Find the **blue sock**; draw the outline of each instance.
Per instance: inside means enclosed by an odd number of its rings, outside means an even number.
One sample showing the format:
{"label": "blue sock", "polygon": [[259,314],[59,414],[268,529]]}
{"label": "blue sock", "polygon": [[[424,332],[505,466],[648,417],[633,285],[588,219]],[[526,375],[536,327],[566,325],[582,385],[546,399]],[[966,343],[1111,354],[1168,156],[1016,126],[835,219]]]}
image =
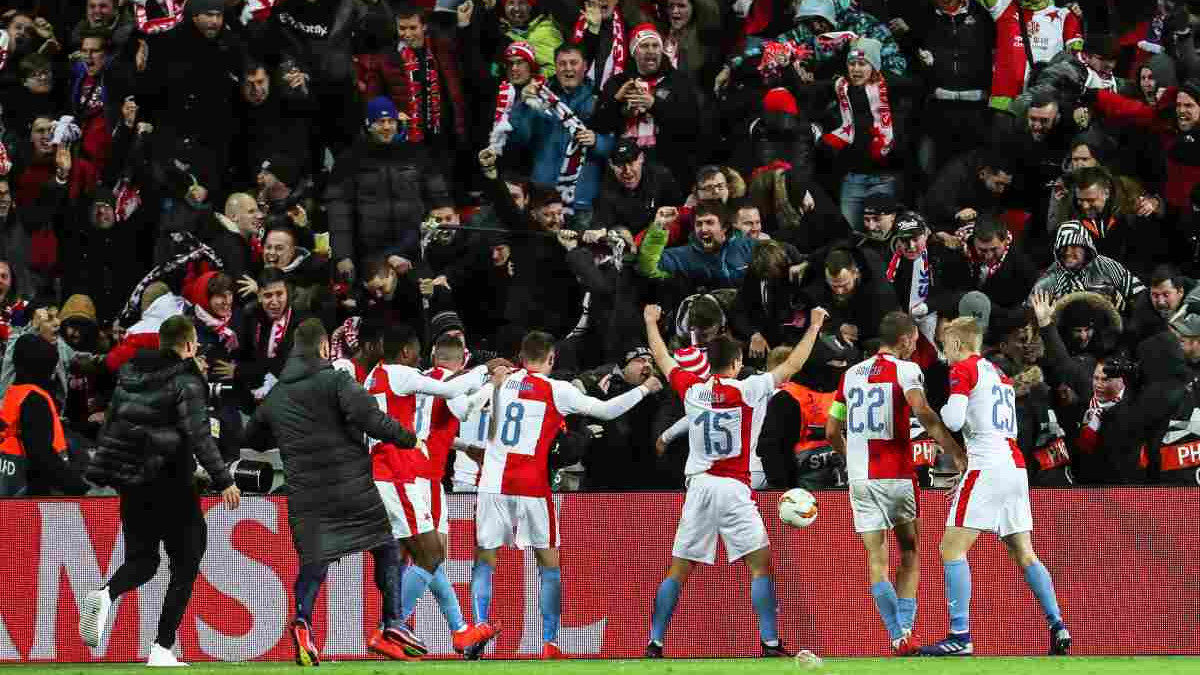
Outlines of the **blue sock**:
{"label": "blue sock", "polygon": [[969,633],[969,610],[971,594],[971,577],[969,565],[966,558],[944,562],[944,570],[946,593],[950,618],[950,633]]}
{"label": "blue sock", "polygon": [[473,568],[471,589],[472,593],[472,603],[473,615],[475,623],[487,623],[492,595],[492,579],[494,567],[488,563],[477,562]]}
{"label": "blue sock", "polygon": [[898,599],[893,584],[889,581],[880,581],[872,584],[870,588],[878,612],[887,630],[891,640],[896,640],[902,637],[902,630],[898,621],[897,612]]}
{"label": "blue sock", "polygon": [[411,565],[407,568],[401,584],[402,621],[407,621],[414,611],[418,601],[429,586],[433,578],[433,574],[417,565]]}
{"label": "blue sock", "polygon": [[458,598],[453,587],[445,573],[445,564],[443,563],[436,571],[430,584],[429,588],[437,602],[451,630],[458,631],[466,627],[466,623],[463,616]]}
{"label": "blue sock", "polygon": [[657,591],[653,606],[651,636],[651,640],[660,645],[664,643],[666,631],[681,591],[681,585],[678,580],[668,576],[661,583]]}
{"label": "blue sock", "polygon": [[777,616],[778,604],[773,579],[767,575],[752,579],[751,586],[752,603],[758,618],[761,641],[771,646],[778,645]]}
{"label": "blue sock", "polygon": [[911,631],[915,624],[915,620],[917,609],[917,600],[915,597],[911,598],[897,597],[897,620],[902,631],[906,630]]}
{"label": "blue sock", "polygon": [[1048,571],[1039,560],[1023,568],[1025,579],[1041,606],[1046,617],[1047,623],[1052,627],[1062,623],[1062,619],[1051,577]]}
{"label": "blue sock", "polygon": [[561,572],[559,568],[539,568],[540,585],[539,592],[539,605],[541,612],[543,625],[542,638],[544,642],[553,642],[557,640],[559,629],[561,613]]}

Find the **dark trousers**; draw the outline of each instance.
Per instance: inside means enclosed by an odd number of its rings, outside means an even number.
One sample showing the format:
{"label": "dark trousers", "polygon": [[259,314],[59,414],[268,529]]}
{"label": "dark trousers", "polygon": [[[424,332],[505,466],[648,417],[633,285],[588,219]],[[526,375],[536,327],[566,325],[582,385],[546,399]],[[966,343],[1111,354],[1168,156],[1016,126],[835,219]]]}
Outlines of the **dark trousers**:
{"label": "dark trousers", "polygon": [[[400,593],[403,569],[400,555],[401,551],[399,544],[395,539],[370,551],[374,561],[374,579],[382,599],[382,620],[385,628],[398,628],[402,625]],[[329,562],[301,564],[294,585],[295,607],[296,619],[302,619],[311,627],[313,606],[320,589],[326,579]]]}
{"label": "dark trousers", "polygon": [[159,544],[163,543],[168,557],[170,577],[158,623],[157,644],[169,649],[175,643],[177,630],[191,596],[193,587],[206,546],[207,528],[200,506],[199,497],[193,488],[179,486],[153,487],[122,490],[120,498],[120,513],[126,549],[124,562],[109,580],[108,589],[113,599],[146,583],[156,574],[160,563]]}

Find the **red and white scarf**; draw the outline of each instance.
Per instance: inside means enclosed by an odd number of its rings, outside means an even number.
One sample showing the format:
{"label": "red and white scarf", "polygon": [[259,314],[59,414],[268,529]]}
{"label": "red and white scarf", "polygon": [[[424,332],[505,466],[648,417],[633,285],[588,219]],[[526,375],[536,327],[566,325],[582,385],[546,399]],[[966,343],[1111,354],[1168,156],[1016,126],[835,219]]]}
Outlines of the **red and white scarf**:
{"label": "red and white scarf", "polygon": [[[639,147],[651,148],[656,146],[657,126],[654,116],[648,111],[644,111],[627,119],[623,137],[635,139]],[[653,78],[637,78],[638,82],[646,85],[648,94],[653,97],[657,86],[662,82],[663,75]]]}
{"label": "red and white scarf", "polygon": [[1012,234],[1007,234],[1005,251],[997,261],[990,263],[982,261],[978,256],[973,246],[969,243],[974,227],[971,223],[960,228],[955,232],[955,236],[966,242],[964,246],[968,260],[978,280],[978,285],[982,286],[991,276],[995,274],[1004,263],[1012,243]]}
{"label": "red and white scarf", "polygon": [[[872,158],[879,163],[885,162],[894,145],[894,129],[887,84],[881,77],[877,77],[863,86],[867,97],[875,124],[870,131],[871,135],[869,150]],[[839,128],[822,136],[822,141],[836,150],[841,150],[853,144],[856,133],[854,117],[849,95],[849,82],[843,77],[838,77],[835,83],[835,87],[842,124]]]}
{"label": "red and white scarf", "polygon": [[0,71],[6,66],[8,58],[10,54],[10,43],[11,39],[7,30],[0,31]]}
{"label": "red and white scarf", "polygon": [[121,222],[128,220],[141,204],[140,188],[127,177],[121,177],[113,189],[113,193],[115,200],[114,212],[116,221]]}
{"label": "red and white scarf", "polygon": [[270,16],[276,0],[247,0],[240,15],[241,22],[245,25],[255,22],[265,21]]}
{"label": "red and white scarf", "polygon": [[[533,79],[539,83],[537,98],[526,102],[531,108],[545,112],[553,117],[563,126],[568,142],[555,187],[563,201],[564,211],[574,213],[573,206],[577,184],[586,163],[587,148],[576,142],[575,137],[578,132],[587,128],[570,107],[559,98],[546,84],[545,79],[538,76]],[[498,94],[496,117],[497,121],[490,139],[492,149],[500,153],[511,129],[511,124],[507,124],[507,112],[501,117],[501,98]],[[512,96],[516,96],[515,87],[506,82],[500,87],[503,94],[505,84],[513,91]],[[510,111],[515,103],[504,101]]]}
{"label": "red and white scarf", "polygon": [[[431,49],[426,47],[424,51],[424,64],[419,64],[416,52],[405,44],[399,50],[409,91],[408,108],[408,142],[421,143],[425,137],[426,110],[428,114],[427,125],[430,134],[437,134],[441,132],[441,118],[442,106],[440,82],[436,60]],[[417,70],[423,67],[425,72],[425,87],[429,93],[425,96],[417,79]]]}
{"label": "red and white scarf", "polygon": [[155,34],[164,32],[173,28],[182,20],[184,9],[186,5],[186,0],[156,0],[158,5],[165,10],[166,16],[150,19],[146,9],[147,0],[134,0],[135,22],[138,30],[146,34]]}
{"label": "red and white scarf", "polygon": [[[0,142],[0,176],[5,176],[12,170],[12,163],[5,145],[1,140]],[[2,64],[0,64],[0,68],[2,68]]]}
{"label": "red and white scarf", "polygon": [[[509,80],[502,80],[497,92],[492,131],[489,137],[489,148],[498,155],[502,154],[508,136],[512,129],[510,118],[511,112],[521,94]],[[531,81],[540,84],[545,84],[545,78],[539,75],[534,75]]]}
{"label": "red and white scarf", "polygon": [[[292,310],[289,308],[280,318],[272,323],[270,327],[270,333],[266,351],[267,358],[274,358],[286,334],[292,315]],[[256,340],[261,344],[261,327]]]}
{"label": "red and white scarf", "polygon": [[[612,47],[604,65],[601,78],[596,87],[601,90],[611,77],[624,72],[627,58],[623,20],[619,8],[613,12],[612,25]],[[572,39],[572,43],[582,43],[587,27],[586,16],[582,12],[574,27]]]}
{"label": "red and white scarf", "polygon": [[1101,402],[1095,394],[1091,399],[1089,405],[1083,416],[1083,424],[1076,444],[1079,450],[1086,454],[1092,454],[1097,449],[1099,442],[1099,430],[1102,423],[1104,412],[1122,400],[1124,393],[1123,389],[1113,400]]}
{"label": "red and white scarf", "polygon": [[[914,261],[909,293],[908,307],[909,311],[927,301],[932,281],[932,271],[929,261],[928,251],[924,250],[918,258]],[[893,255],[886,272],[888,281],[894,283],[901,261],[905,259],[900,252],[896,251]]]}
{"label": "red and white scarf", "polygon": [[217,335],[227,350],[232,354],[238,349],[239,343],[236,333],[229,325],[230,319],[222,319],[212,315],[203,307],[198,304],[194,305],[195,315],[200,321]]}

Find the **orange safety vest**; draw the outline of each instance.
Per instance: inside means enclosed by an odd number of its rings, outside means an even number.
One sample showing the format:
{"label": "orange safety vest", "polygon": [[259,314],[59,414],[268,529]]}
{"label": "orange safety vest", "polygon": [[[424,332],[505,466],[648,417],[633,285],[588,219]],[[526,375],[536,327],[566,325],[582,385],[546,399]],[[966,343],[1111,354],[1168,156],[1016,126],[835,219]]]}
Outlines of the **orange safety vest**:
{"label": "orange safety vest", "polygon": [[823,428],[827,420],[830,407],[835,397],[835,392],[821,393],[792,382],[786,382],[779,387],[793,397],[801,408],[801,418],[800,439],[794,447],[794,452],[798,454],[816,448],[828,445],[828,441],[823,439],[809,440],[811,434],[810,427],[817,426]]}
{"label": "orange safety vest", "polygon": [[25,449],[21,439],[20,409],[22,404],[27,396],[33,393],[44,397],[50,407],[53,424],[53,433],[52,446],[56,453],[63,453],[67,448],[67,443],[56,405],[51,396],[41,388],[35,385],[11,385],[0,404],[0,496],[11,496],[23,494],[26,488],[26,470],[27,462]]}

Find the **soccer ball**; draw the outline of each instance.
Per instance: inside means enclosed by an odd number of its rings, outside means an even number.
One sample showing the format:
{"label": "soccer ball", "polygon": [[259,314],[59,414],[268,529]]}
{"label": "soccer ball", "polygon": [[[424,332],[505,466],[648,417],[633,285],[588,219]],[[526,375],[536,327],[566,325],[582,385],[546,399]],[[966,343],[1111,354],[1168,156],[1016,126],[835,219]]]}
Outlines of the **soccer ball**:
{"label": "soccer ball", "polygon": [[818,506],[815,497],[808,491],[802,488],[794,488],[789,490],[780,498],[778,506],[780,520],[793,527],[802,528],[810,526],[815,520],[818,514]]}

